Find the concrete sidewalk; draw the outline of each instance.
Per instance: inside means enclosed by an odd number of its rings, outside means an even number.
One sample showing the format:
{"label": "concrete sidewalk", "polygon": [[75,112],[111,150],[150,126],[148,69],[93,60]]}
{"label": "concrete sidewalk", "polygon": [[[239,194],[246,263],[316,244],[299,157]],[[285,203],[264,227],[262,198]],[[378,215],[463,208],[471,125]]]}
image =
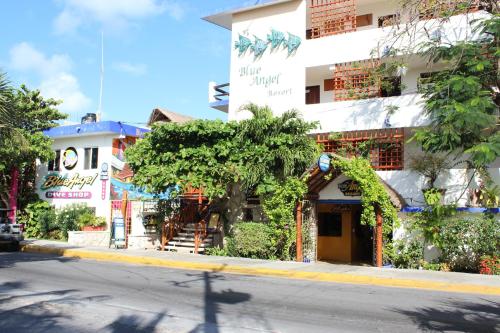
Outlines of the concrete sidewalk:
{"label": "concrete sidewalk", "polygon": [[286,262],[226,257],[183,254],[150,250],[121,250],[104,248],[80,247],[72,246],[63,242],[40,240],[27,240],[22,243],[22,251],[29,252],[34,252],[86,259],[173,268],[180,269],[190,269],[208,271],[218,271],[226,273],[276,277],[317,281],[343,283],[374,285],[392,287],[425,289],[430,290],[479,294],[494,295],[500,296],[500,277],[475,274],[382,268],[334,264],[320,262],[310,263]]}

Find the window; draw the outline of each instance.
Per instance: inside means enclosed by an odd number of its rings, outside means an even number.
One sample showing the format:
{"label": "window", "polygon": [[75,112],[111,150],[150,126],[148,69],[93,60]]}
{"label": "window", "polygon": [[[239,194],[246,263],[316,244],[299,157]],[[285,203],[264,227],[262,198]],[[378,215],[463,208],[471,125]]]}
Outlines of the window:
{"label": "window", "polygon": [[377,170],[402,170],[404,165],[404,130],[400,128],[391,128],[389,129],[352,131],[339,133],[340,137],[336,138],[332,138],[329,133],[317,134],[317,143],[323,146],[323,152],[338,152],[346,155],[350,157],[366,154],[371,163],[373,168]]}
{"label": "window", "polygon": [[402,89],[401,84],[401,77],[397,76],[399,77],[384,77],[381,82],[381,97],[401,96]]}
{"label": "window", "polygon": [[387,15],[379,17],[378,20],[378,27],[381,28],[394,25],[397,23],[398,17],[396,14],[390,14],[392,15]]}
{"label": "window", "polygon": [[55,153],[55,159],[48,162],[48,170],[51,171],[59,171],[60,169],[60,162],[61,152],[60,150],[56,150]]}
{"label": "window", "polygon": [[371,14],[366,14],[364,15],[360,15],[356,17],[356,25],[359,29],[359,27],[370,26],[372,25],[373,17],[373,15]]}
{"label": "window", "polygon": [[84,168],[85,170],[92,169],[97,169],[98,161],[98,148],[85,148],[84,161]]}
{"label": "window", "polygon": [[341,213],[318,213],[318,236],[337,237],[342,237],[342,218]]}
{"label": "window", "polygon": [[417,84],[417,89],[419,93],[424,93],[433,87],[433,81],[436,77],[436,75],[440,72],[427,72],[425,73],[420,73]]}

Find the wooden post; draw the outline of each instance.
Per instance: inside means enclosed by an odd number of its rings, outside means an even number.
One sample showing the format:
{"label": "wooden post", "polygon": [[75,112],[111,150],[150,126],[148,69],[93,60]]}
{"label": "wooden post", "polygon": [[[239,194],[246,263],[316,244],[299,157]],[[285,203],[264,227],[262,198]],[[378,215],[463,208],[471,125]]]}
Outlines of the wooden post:
{"label": "wooden post", "polygon": [[121,207],[121,211],[125,227],[125,248],[128,248],[128,225],[127,216],[128,196],[128,192],[125,190],[123,190],[122,200]]}
{"label": "wooden post", "polygon": [[379,207],[377,207],[376,210],[376,266],[378,267],[382,267],[383,261],[383,235],[382,226],[383,220],[381,211]]}
{"label": "wooden post", "polygon": [[301,262],[303,261],[303,255],[302,234],[302,201],[297,202],[297,210],[296,215],[297,213],[296,222],[296,261]]}

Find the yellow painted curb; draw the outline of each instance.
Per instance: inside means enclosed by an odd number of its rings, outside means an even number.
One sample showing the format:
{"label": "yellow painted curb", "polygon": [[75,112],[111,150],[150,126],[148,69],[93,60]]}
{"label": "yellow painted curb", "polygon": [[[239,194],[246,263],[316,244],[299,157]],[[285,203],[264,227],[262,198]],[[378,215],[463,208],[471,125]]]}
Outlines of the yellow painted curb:
{"label": "yellow painted curb", "polygon": [[295,279],[328,282],[370,285],[431,290],[449,292],[467,293],[500,296],[500,287],[484,286],[480,285],[447,283],[422,280],[402,279],[398,279],[368,276],[339,273],[328,273],[316,272],[296,271],[262,268],[255,268],[232,265],[208,263],[203,263],[180,261],[158,258],[145,257],[103,252],[79,250],[80,249],[66,249],[26,244],[21,247],[21,251],[26,252],[52,254],[68,257],[135,264],[155,266],[182,269],[223,272],[228,273],[261,276],[268,276]]}

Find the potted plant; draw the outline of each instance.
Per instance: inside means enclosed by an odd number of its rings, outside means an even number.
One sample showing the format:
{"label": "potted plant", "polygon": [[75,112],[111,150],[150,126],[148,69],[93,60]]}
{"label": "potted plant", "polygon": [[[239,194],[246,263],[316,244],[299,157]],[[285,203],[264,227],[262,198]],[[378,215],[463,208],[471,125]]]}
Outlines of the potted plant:
{"label": "potted plant", "polygon": [[81,230],[84,231],[104,231],[106,227],[106,222],[105,218],[101,217],[96,217],[93,213],[89,212],[86,212],[78,217],[77,223]]}

